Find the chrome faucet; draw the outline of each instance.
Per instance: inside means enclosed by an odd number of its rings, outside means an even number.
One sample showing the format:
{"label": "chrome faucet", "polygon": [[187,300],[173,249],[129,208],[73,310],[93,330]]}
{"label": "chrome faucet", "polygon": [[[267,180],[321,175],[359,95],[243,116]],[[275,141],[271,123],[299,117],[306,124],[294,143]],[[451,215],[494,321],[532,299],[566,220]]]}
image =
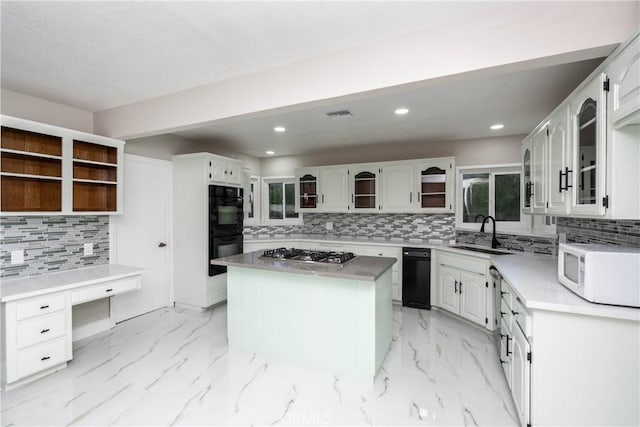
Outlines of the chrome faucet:
{"label": "chrome faucet", "polygon": [[500,245],[496,237],[496,222],[494,217],[490,216],[486,216],[483,221],[481,227],[480,232],[484,232],[485,230],[485,224],[490,218],[493,222],[493,228],[492,239],[491,248],[496,249],[498,245]]}

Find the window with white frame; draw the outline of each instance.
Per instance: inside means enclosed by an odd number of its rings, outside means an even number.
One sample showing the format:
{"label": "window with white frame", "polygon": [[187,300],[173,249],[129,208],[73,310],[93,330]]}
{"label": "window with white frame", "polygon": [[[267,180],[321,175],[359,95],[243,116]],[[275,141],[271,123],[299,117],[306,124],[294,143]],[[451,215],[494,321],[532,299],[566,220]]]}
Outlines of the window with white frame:
{"label": "window with white frame", "polygon": [[[456,221],[458,227],[465,228],[480,229],[476,224],[481,224],[486,216],[492,216],[497,221],[497,230],[519,230],[526,231],[529,227],[529,219],[524,217],[521,211],[521,170],[520,165],[504,165],[502,166],[472,167],[464,167],[458,168],[458,199]],[[486,223],[493,227],[492,221]]]}
{"label": "window with white frame", "polygon": [[295,177],[271,177],[269,178],[263,178],[262,193],[262,208],[263,218],[262,223],[275,225],[278,224],[284,225],[301,224],[301,215],[295,211]]}

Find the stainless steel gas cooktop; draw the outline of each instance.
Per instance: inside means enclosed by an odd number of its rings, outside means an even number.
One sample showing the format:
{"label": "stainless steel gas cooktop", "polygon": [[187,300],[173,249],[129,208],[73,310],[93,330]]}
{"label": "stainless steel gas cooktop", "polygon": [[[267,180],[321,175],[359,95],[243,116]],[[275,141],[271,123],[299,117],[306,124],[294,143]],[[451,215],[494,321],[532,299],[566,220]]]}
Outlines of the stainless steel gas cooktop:
{"label": "stainless steel gas cooktop", "polygon": [[356,258],[355,254],[348,252],[310,250],[291,248],[283,248],[265,250],[261,258],[281,259],[288,261],[292,261],[324,263],[343,265],[355,259]]}

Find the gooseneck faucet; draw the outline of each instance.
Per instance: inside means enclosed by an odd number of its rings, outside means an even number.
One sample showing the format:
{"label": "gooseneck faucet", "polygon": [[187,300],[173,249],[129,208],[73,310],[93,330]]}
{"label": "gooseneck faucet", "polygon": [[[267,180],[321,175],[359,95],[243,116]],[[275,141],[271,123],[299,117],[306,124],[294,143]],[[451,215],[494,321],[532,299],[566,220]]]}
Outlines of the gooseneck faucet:
{"label": "gooseneck faucet", "polygon": [[493,222],[493,228],[492,239],[491,248],[496,249],[499,244],[500,244],[497,239],[496,236],[496,222],[494,217],[490,216],[486,216],[483,221],[481,227],[480,232],[484,232],[485,230],[485,224],[490,218]]}

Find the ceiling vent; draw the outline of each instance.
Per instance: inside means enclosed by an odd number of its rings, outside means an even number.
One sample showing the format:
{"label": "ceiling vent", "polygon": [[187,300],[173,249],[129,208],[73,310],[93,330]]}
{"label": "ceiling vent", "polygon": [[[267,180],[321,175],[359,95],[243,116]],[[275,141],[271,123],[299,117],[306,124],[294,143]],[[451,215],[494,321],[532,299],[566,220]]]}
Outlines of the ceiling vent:
{"label": "ceiling vent", "polygon": [[326,112],[326,115],[331,118],[337,118],[352,117],[353,115],[350,110],[344,109],[342,110],[333,111],[329,112]]}

